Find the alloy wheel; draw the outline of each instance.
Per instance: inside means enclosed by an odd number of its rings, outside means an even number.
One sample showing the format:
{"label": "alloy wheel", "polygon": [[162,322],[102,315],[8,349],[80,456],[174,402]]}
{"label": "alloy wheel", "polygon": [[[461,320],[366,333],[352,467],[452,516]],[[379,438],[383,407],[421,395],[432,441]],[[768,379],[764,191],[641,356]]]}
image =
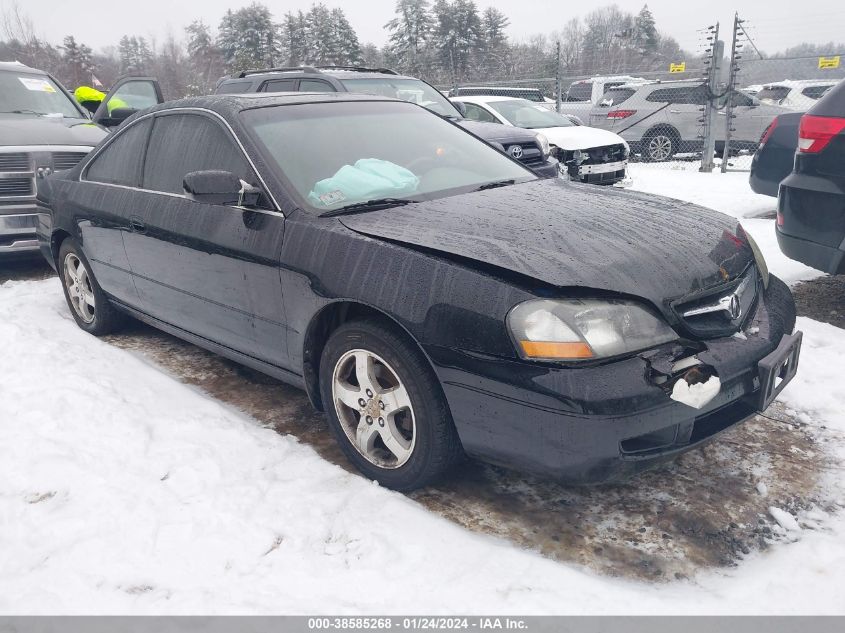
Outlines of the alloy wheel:
{"label": "alloy wheel", "polygon": [[413,407],[406,388],[395,370],[378,355],[364,349],[354,349],[343,354],[335,365],[332,380],[332,394],[337,416],[349,441],[362,456],[375,466],[388,469],[398,469],[409,460],[414,450],[416,437],[416,423]]}
{"label": "alloy wheel", "polygon": [[87,269],[78,256],[71,252],[66,255],[64,262],[64,279],[71,305],[78,316],[84,323],[91,324],[94,320],[96,303],[91,278]]}
{"label": "alloy wheel", "polygon": [[664,161],[669,159],[672,155],[673,143],[671,138],[663,134],[659,134],[650,139],[647,147],[650,160],[655,161]]}

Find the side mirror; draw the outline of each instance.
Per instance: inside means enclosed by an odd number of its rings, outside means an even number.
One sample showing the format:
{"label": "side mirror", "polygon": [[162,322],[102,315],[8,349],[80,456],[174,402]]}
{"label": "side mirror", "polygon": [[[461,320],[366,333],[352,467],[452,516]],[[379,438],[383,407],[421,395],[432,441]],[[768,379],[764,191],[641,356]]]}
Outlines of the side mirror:
{"label": "side mirror", "polygon": [[183,179],[183,188],[189,198],[195,201],[208,204],[247,207],[252,207],[257,205],[260,194],[259,189],[243,181],[231,172],[216,170],[189,172]]}
{"label": "side mirror", "polygon": [[88,100],[84,100],[79,103],[93,115],[97,110],[100,104],[100,101]]}
{"label": "side mirror", "polygon": [[453,101],[452,103],[459,112],[464,119],[466,116],[467,111],[466,106],[463,102],[457,101]]}
{"label": "side mirror", "polygon": [[116,107],[111,110],[106,117],[102,118],[99,122],[103,127],[114,127],[118,126],[139,110],[129,107]]}

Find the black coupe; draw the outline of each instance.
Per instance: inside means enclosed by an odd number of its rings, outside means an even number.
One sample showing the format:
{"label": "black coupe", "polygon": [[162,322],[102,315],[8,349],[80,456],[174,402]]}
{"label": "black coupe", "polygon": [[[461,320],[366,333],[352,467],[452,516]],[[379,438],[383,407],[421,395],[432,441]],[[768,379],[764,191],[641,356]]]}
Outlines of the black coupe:
{"label": "black coupe", "polygon": [[696,446],[767,406],[796,372],[801,333],[792,334],[796,312],[787,286],[768,273],[759,251],[734,220],[704,208],[645,195],[540,179],[519,163],[454,124],[414,104],[370,95],[304,94],[223,95],[172,102],[137,113],[76,168],[48,179],[40,192],[39,238],[43,253],[59,272],[73,317],[81,328],[98,336],[114,329],[125,313],[306,390],[314,406],[325,411],[343,451],[365,475],[400,491],[423,486],[466,454],[572,481],[596,482],[625,476]]}

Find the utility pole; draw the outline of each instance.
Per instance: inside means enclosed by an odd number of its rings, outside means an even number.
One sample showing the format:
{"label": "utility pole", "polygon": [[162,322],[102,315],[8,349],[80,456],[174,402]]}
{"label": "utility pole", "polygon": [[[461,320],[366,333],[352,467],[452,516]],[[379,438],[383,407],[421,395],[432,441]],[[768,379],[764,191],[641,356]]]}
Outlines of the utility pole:
{"label": "utility pole", "polygon": [[699,171],[710,173],[714,167],[715,141],[715,132],[714,127],[716,110],[715,97],[718,93],[721,64],[724,52],[724,44],[719,38],[719,22],[713,27],[708,28],[713,34],[706,39],[713,40],[706,52],[710,54],[710,59],[704,61],[708,68],[707,78],[708,92],[707,99],[705,103],[702,121],[704,125],[704,134],[701,165]]}
{"label": "utility pole", "polygon": [[560,114],[561,108],[561,88],[562,90],[561,81],[561,47],[559,39],[556,44],[556,70],[555,93],[556,112]]}
{"label": "utility pole", "polygon": [[733,30],[729,75],[727,87],[727,101],[725,107],[725,137],[721,167],[721,173],[726,173],[727,171],[730,154],[730,147],[732,127],[734,115],[733,112],[733,94],[736,89],[739,55],[738,50],[742,45],[738,43],[739,32],[744,30],[737,11],[735,15]]}

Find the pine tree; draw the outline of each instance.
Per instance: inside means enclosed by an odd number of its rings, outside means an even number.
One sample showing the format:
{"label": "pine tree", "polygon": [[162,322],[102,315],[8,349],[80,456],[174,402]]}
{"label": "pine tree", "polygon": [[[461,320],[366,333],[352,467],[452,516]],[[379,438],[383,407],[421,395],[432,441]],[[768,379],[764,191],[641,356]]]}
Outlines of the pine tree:
{"label": "pine tree", "polygon": [[346,17],[342,9],[336,8],[331,10],[330,18],[333,33],[332,42],[334,46],[333,57],[333,63],[339,65],[358,65],[362,63],[362,53],[359,41],[356,33]]}
{"label": "pine tree", "polygon": [[215,80],[222,72],[222,59],[219,50],[215,44],[209,27],[200,20],[196,20],[185,28],[187,38],[186,49],[189,66],[192,78],[187,87],[187,93],[193,95],[207,94],[213,90]]}
{"label": "pine tree", "polygon": [[232,72],[255,68],[273,67],[282,56],[277,25],[273,22],[272,15],[265,5],[256,2],[234,12],[229,9],[221,21],[218,36],[218,45],[227,68]]}
{"label": "pine tree", "polygon": [[282,35],[282,39],[288,52],[288,64],[291,66],[297,66],[303,64],[308,56],[308,46],[307,21],[304,13],[300,10],[295,14],[288,12],[285,16],[281,29]]}
{"label": "pine tree", "polygon": [[659,44],[659,38],[655,23],[655,20],[646,3],[634,20],[634,43],[644,55],[651,55],[657,51]]}
{"label": "pine tree", "polygon": [[332,25],[331,11],[321,2],[313,5],[306,15],[306,35],[307,49],[306,62],[319,65],[332,63],[333,53],[336,48],[335,35]]}
{"label": "pine tree", "polygon": [[67,84],[75,88],[81,85],[88,85],[91,81],[91,76],[93,69],[92,54],[92,50],[84,44],[79,44],[72,35],[64,37],[63,44],[60,48],[62,50],[63,72],[63,76]]}
{"label": "pine tree", "polygon": [[510,49],[505,30],[509,24],[509,20],[501,11],[494,7],[489,7],[483,12],[481,20],[481,45],[479,49],[479,65],[485,76],[495,76],[505,72]]}
{"label": "pine tree", "polygon": [[434,6],[434,12],[437,24],[435,30],[438,49],[438,56],[443,67],[448,69],[453,83],[459,83],[469,76],[471,55],[481,40],[481,23],[475,3],[471,0],[454,0],[451,4],[446,0],[437,0]]}
{"label": "pine tree", "polygon": [[389,54],[402,71],[415,75],[421,74],[426,62],[426,48],[431,36],[434,26],[434,20],[430,12],[428,0],[398,0],[395,9],[396,17],[389,21],[385,26],[391,33],[389,40]]}

